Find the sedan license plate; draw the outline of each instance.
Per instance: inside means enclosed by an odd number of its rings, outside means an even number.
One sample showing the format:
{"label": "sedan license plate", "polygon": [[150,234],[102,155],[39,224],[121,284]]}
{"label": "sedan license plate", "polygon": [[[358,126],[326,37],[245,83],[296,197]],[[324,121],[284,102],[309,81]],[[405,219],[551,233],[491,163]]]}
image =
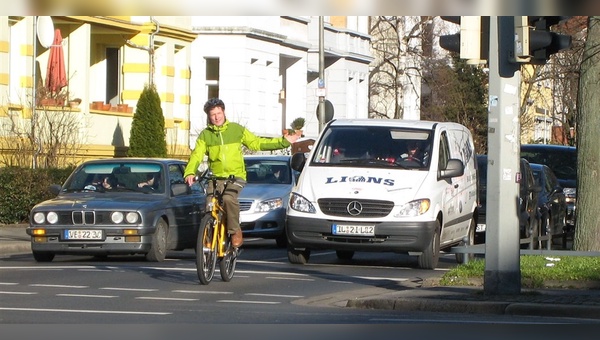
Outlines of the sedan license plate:
{"label": "sedan license plate", "polygon": [[100,230],[65,230],[64,233],[63,238],[67,240],[101,240],[102,238],[102,231]]}
{"label": "sedan license plate", "polygon": [[374,226],[354,225],[342,225],[332,224],[332,233],[335,235],[345,235],[366,236],[374,236]]}

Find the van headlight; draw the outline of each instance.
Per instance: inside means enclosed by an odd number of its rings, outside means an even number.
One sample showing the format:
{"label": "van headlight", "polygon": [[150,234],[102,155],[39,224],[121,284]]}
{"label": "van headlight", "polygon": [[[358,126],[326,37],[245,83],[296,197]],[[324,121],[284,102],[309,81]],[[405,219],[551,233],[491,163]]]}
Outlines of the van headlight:
{"label": "van headlight", "polygon": [[302,196],[295,193],[291,193],[290,198],[289,207],[297,211],[307,213],[316,213],[316,210],[312,203]]}
{"label": "van headlight", "polygon": [[415,200],[407,203],[401,206],[399,211],[396,217],[409,217],[422,215],[428,211],[430,207],[430,199],[418,199],[420,200]]}

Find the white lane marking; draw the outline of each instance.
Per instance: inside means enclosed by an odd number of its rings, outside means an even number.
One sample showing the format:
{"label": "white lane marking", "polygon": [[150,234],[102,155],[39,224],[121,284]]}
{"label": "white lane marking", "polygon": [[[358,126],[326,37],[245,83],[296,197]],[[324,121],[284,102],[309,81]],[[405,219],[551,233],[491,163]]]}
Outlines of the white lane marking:
{"label": "white lane marking", "polygon": [[132,288],[114,287],[102,287],[98,289],[104,290],[108,290],[127,291],[132,291],[145,292],[149,292],[158,291],[158,289],[152,289],[136,288]]}
{"label": "white lane marking", "polygon": [[182,290],[174,290],[171,292],[177,293],[181,293],[200,294],[233,294],[233,292],[217,291],[200,291]]}
{"label": "white lane marking", "polygon": [[147,300],[162,300],[181,301],[198,301],[198,299],[182,298],[178,298],[160,297],[137,297],[134,299]]}
{"label": "white lane marking", "polygon": [[124,314],[147,315],[169,315],[173,313],[167,312],[152,312],[130,311],[92,310],[83,310],[59,309],[37,308],[20,308],[4,307],[0,307],[0,310],[19,311],[47,312],[77,313],[87,313],[110,314]]}
{"label": "white lane marking", "polygon": [[267,276],[266,279],[283,280],[303,281],[315,281],[314,279],[304,278],[300,278],[282,277],[273,277]]}
{"label": "white lane marking", "polygon": [[119,296],[103,295],[98,295],[80,294],[70,294],[64,293],[62,294],[56,294],[56,296],[69,297],[77,297],[96,298],[115,298]]}
{"label": "white lane marking", "polygon": [[300,298],[305,296],[295,295],[289,295],[275,294],[271,294],[253,293],[247,293],[244,295],[255,296],[274,297],[293,298]]}
{"label": "white lane marking", "polygon": [[280,304],[280,302],[264,301],[251,301],[233,300],[217,300],[217,302],[226,303],[235,303],[254,304]]}
{"label": "white lane marking", "polygon": [[17,285],[20,283],[5,282],[0,282],[0,285]]}
{"label": "white lane marking", "polygon": [[28,286],[35,287],[54,288],[73,288],[78,289],[89,288],[89,286],[83,286],[65,285],[47,284],[31,284]]}
{"label": "white lane marking", "polygon": [[30,295],[39,294],[36,292],[14,292],[4,291],[0,291],[0,294],[4,294],[11,295],[9,294],[20,295]]}

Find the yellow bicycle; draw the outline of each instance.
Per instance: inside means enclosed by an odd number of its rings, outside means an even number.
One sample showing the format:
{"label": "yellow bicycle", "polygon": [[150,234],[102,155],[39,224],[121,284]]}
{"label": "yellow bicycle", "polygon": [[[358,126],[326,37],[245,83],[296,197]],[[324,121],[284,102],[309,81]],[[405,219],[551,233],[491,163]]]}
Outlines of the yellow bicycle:
{"label": "yellow bicycle", "polygon": [[[196,248],[196,260],[197,274],[201,284],[206,285],[210,283],[213,279],[217,261],[219,262],[220,275],[223,281],[228,282],[233,278],[238,255],[241,250],[232,246],[230,236],[227,231],[225,213],[223,206],[223,194],[227,186],[235,182],[235,177],[232,175],[226,178],[212,176],[205,173],[200,178],[205,178],[213,184],[214,192],[208,205],[209,208],[201,221],[198,233]],[[226,180],[222,191],[218,190],[217,180]]]}

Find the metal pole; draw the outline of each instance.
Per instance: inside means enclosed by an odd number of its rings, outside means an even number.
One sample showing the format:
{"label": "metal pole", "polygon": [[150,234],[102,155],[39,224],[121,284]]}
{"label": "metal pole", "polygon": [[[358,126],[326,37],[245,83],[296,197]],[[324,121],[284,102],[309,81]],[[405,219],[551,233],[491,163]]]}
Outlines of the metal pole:
{"label": "metal pole", "polygon": [[[325,62],[324,53],[324,19],[322,15],[319,18],[319,79],[318,84],[319,88],[324,88],[324,66]],[[319,97],[318,111],[319,123],[319,132],[321,132],[325,125],[325,98],[322,94]]]}
{"label": "metal pole", "polygon": [[505,45],[514,42],[514,33],[513,18],[505,16],[499,17],[490,16],[489,89],[488,154],[486,232],[486,252],[484,280],[484,294],[519,294],[521,287],[520,264],[520,250],[518,208],[519,186],[517,182],[519,169],[520,143],[519,108],[520,70],[509,76],[500,71],[510,67],[508,54],[513,48]]}

